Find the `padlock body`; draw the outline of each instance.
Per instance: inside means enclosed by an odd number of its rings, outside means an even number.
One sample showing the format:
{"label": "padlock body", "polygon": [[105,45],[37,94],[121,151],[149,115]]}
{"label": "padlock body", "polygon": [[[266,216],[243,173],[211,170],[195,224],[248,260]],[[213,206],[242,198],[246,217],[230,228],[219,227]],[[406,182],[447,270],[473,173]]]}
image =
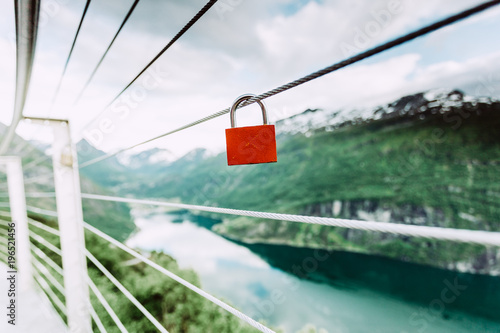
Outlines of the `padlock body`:
{"label": "padlock body", "polygon": [[259,126],[239,127],[226,129],[226,135],[227,157],[228,165],[235,165],[252,164],[277,162],[276,140],[275,133],[275,125],[261,125]]}

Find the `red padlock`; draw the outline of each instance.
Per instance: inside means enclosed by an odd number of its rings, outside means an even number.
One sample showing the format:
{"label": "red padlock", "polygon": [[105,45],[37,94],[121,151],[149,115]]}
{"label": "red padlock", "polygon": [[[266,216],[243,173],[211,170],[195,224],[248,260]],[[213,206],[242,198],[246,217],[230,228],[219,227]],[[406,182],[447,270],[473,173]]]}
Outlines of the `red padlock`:
{"label": "red padlock", "polygon": [[226,129],[226,137],[227,157],[228,165],[242,165],[247,164],[270,163],[277,162],[277,157],[275,133],[275,126],[267,124],[267,116],[265,106],[262,101],[257,101],[262,110],[264,125],[244,127],[236,128],[235,111],[242,102],[257,96],[250,94],[246,94],[237,98],[233,104],[230,111],[231,128]]}

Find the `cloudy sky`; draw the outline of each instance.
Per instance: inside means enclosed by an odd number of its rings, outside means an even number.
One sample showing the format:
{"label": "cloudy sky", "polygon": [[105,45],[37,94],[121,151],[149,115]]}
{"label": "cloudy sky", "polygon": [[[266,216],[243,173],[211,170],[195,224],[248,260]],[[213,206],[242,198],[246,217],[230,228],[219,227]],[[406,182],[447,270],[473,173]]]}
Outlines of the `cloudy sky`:
{"label": "cloudy sky", "polygon": [[[86,1],[82,0],[42,0],[41,21],[31,86],[24,114],[28,116],[66,118],[70,119],[75,140],[85,137],[99,148],[108,151],[132,145],[229,107],[234,99],[245,92],[259,94],[332,64],[351,55],[484,1],[472,0],[273,0],[221,0],[169,50],[118,100],[109,109],[103,110],[125,86],[168,42],[203,5],[207,0],[141,0],[80,100],[75,102],[83,87],[132,4],[134,0],[92,0],[55,104],[51,104]],[[494,8],[450,27],[266,100],[270,121],[275,121],[312,108],[336,109],[368,106],[390,101],[405,94],[437,88],[460,88],[472,95],[500,97],[500,8]],[[13,1],[0,1],[0,122],[10,123],[13,109],[15,76],[15,45]],[[229,127],[229,116],[224,116],[155,142],[145,147],[157,146],[171,150],[175,155],[181,155],[196,147],[205,147],[217,152],[225,147],[224,129]],[[24,123],[18,128],[18,134],[30,139],[49,140],[49,131]],[[257,124],[260,120],[257,107],[253,105],[238,112],[239,125]]]}

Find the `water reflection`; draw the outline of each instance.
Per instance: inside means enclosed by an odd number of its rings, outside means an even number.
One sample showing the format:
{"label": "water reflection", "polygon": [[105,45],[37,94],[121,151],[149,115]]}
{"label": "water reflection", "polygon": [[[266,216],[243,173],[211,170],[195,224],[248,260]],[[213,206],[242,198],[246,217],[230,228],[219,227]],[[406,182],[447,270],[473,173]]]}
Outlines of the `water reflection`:
{"label": "water reflection", "polygon": [[249,249],[240,246],[236,246],[231,242],[218,236],[210,231],[199,227],[192,222],[186,221],[183,223],[170,223],[170,216],[160,215],[154,215],[146,217],[140,217],[136,218],[135,223],[142,231],[128,241],[128,245],[134,247],[144,247],[147,243],[147,249],[155,249],[162,250],[167,253],[176,258],[180,266],[184,268],[195,267],[197,272],[201,274],[212,274],[216,272],[229,264],[236,264],[248,269],[268,269],[271,267],[266,262],[252,253]]}

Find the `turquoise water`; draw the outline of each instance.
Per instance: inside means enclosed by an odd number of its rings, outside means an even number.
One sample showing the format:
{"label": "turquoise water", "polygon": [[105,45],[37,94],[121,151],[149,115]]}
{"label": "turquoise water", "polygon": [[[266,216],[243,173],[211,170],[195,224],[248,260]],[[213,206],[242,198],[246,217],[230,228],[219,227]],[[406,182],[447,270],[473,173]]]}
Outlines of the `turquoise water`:
{"label": "turquoise water", "polygon": [[[281,246],[257,245],[248,247],[228,240],[188,220],[178,223],[178,217],[164,214],[136,215],[136,224],[142,230],[128,240],[127,245],[147,250],[161,250],[175,258],[182,268],[192,268],[199,274],[203,289],[219,298],[224,299],[255,319],[264,321],[275,328],[282,328],[286,332],[297,332],[310,323],[323,332],[500,332],[500,318],[495,321],[499,302],[497,280],[487,278],[477,281],[471,276],[453,273],[415,265],[401,263],[382,258],[338,252],[333,253]],[[471,309],[491,318],[482,317],[469,314]],[[413,280],[401,273],[394,273],[401,270],[409,272]]]}

